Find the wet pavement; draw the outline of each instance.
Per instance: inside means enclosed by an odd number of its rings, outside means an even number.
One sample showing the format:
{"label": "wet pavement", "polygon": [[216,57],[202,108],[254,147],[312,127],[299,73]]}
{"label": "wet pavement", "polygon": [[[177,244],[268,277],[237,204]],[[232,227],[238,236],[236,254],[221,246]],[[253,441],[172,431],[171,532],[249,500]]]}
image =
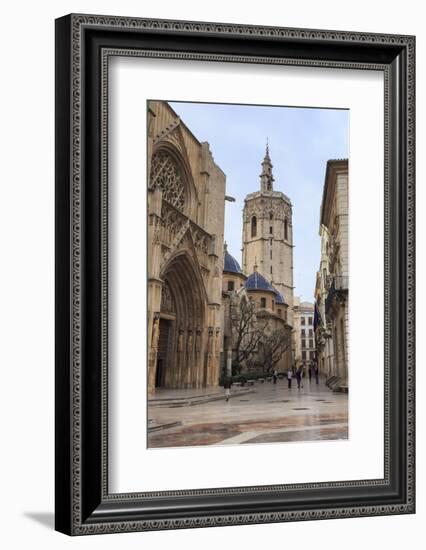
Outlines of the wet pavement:
{"label": "wet pavement", "polygon": [[[151,423],[162,425],[179,422],[178,426],[162,429],[148,434],[148,448],[211,445],[246,444],[348,439],[348,395],[330,392],[321,379],[319,384],[303,380],[303,389],[298,390],[294,379],[292,389],[287,389],[287,380],[279,380],[275,386],[272,382],[256,383],[251,389],[255,392],[243,395],[235,395],[227,402],[219,397],[224,394],[223,388],[200,390],[157,390],[154,401],[150,400],[148,407],[148,415]],[[205,394],[215,395],[218,399],[191,406],[172,406],[176,399],[190,399],[192,395],[197,396]],[[170,399],[170,405],[154,406],[158,399],[164,404]]]}

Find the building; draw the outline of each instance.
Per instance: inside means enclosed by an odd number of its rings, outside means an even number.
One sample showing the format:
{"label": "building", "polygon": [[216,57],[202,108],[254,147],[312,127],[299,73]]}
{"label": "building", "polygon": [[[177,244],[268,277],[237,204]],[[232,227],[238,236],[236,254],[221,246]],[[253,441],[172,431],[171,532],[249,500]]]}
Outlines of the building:
{"label": "building", "polygon": [[207,142],[200,142],[166,102],[150,101],[148,108],[148,354],[148,388],[151,393],[157,387],[182,388],[218,385],[223,338],[222,315],[222,287],[225,175],[214,161]]}
{"label": "building", "polygon": [[312,367],[316,360],[316,350],[314,330],[314,304],[307,302],[300,302],[300,297],[295,297],[294,302],[294,331],[295,353],[295,359],[294,364],[295,368],[301,368],[305,373],[311,365]]}
{"label": "building", "polygon": [[229,375],[244,372],[270,372],[274,369],[284,372],[291,364],[292,330],[287,321],[288,313],[288,305],[278,290],[254,267],[254,272],[247,277],[242,271],[239,264],[234,257],[230,255],[225,244],[224,260],[223,285],[223,298],[224,354],[223,373]]}
{"label": "building", "polygon": [[321,318],[316,331],[318,335],[317,344],[321,362],[326,370],[328,377],[328,385],[335,390],[347,391],[348,387],[349,327],[349,301],[348,224],[348,162],[346,158],[342,160],[331,160],[327,162],[320,217],[320,229],[322,252],[320,269],[317,279],[317,305]]}
{"label": "building", "polygon": [[314,326],[317,354],[318,367],[320,374],[324,376],[326,380],[332,378],[334,371],[334,347],[331,326],[327,321],[326,310],[326,303],[329,289],[328,285],[330,278],[330,271],[328,251],[329,249],[329,237],[327,228],[321,224],[319,234],[321,238],[321,256],[319,269],[317,273],[315,289],[315,307]]}
{"label": "building", "polygon": [[249,274],[254,271],[254,266],[257,266],[257,271],[270,282],[284,298],[285,302],[288,306],[288,325],[293,326],[293,242],[292,205],[290,200],[284,193],[274,190],[274,179],[272,171],[273,167],[267,145],[260,176],[260,190],[246,196],[243,211],[243,238],[242,261],[244,273]]}

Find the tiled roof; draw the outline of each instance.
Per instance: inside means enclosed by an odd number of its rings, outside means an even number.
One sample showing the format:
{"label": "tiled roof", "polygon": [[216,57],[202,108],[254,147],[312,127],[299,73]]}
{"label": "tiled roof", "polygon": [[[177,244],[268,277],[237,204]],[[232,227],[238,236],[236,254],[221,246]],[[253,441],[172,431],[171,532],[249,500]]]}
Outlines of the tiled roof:
{"label": "tiled roof", "polygon": [[287,305],[284,298],[282,294],[275,289],[274,289],[276,294],[275,303],[278,305]]}
{"label": "tiled roof", "polygon": [[224,257],[224,267],[223,271],[227,272],[234,273],[242,274],[241,268],[239,264],[235,258],[230,254],[226,251],[225,250]]}
{"label": "tiled roof", "polygon": [[276,292],[270,283],[259,273],[256,271],[250,275],[245,282],[245,286],[247,290],[262,290],[267,291]]}

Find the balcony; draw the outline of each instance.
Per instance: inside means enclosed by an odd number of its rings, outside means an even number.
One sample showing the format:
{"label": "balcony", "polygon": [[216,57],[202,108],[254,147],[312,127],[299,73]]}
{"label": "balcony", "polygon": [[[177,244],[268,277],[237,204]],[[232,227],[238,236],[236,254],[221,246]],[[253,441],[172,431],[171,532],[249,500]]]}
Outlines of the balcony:
{"label": "balcony", "polygon": [[328,280],[329,286],[328,294],[326,300],[325,305],[326,315],[328,316],[332,308],[335,303],[342,303],[346,300],[349,286],[349,276],[338,276],[329,276]]}

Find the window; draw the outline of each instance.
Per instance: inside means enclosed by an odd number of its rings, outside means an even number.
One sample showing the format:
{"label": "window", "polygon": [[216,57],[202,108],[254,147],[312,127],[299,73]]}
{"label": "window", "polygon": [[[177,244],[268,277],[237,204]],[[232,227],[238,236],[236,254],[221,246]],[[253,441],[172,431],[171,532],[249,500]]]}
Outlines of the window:
{"label": "window", "polygon": [[270,251],[270,258],[272,261],[272,248]]}
{"label": "window", "polygon": [[272,276],[272,264],[270,267],[270,272]]}
{"label": "window", "polygon": [[273,218],[273,213],[271,212],[269,216],[269,218],[272,222]]}
{"label": "window", "polygon": [[279,307],[277,311],[277,312],[280,317],[282,317],[282,311]]}
{"label": "window", "polygon": [[251,237],[256,237],[257,233],[257,220],[256,216],[253,216],[251,220]]}
{"label": "window", "polygon": [[288,223],[286,218],[284,221],[284,239],[287,240],[288,240]]}
{"label": "window", "polygon": [[306,346],[306,340],[304,339],[302,339],[301,343],[302,341],[302,347],[305,348]]}
{"label": "window", "polygon": [[182,212],[184,211],[186,199],[186,187],[185,180],[179,167],[175,160],[171,157],[167,151],[161,150],[152,156],[151,174],[151,181],[150,185],[153,187],[158,186],[162,191],[162,198],[169,203]]}
{"label": "window", "polygon": [[269,229],[269,233],[272,234],[273,234],[273,226],[270,226]]}
{"label": "window", "polygon": [[301,325],[305,325],[305,319],[303,316],[301,319]]}
{"label": "window", "polygon": [[301,334],[302,337],[304,338],[306,336],[306,332],[305,329],[302,329]]}
{"label": "window", "polygon": [[309,348],[313,348],[314,347],[313,343],[313,339],[310,339],[309,342]]}
{"label": "window", "polygon": [[312,317],[309,317],[309,319],[308,324],[311,325],[312,325]]}
{"label": "window", "polygon": [[266,308],[266,298],[261,298],[260,305],[261,303],[261,308]]}
{"label": "window", "polygon": [[234,289],[234,281],[228,281],[228,291],[233,291]]}
{"label": "window", "polygon": [[311,329],[309,329],[309,337],[312,338],[313,338],[313,330]]}
{"label": "window", "polygon": [[275,302],[272,298],[272,311],[276,310],[275,309]]}
{"label": "window", "polygon": [[310,354],[310,359],[313,360],[315,359],[315,352],[311,351]]}
{"label": "window", "polygon": [[305,360],[306,360],[306,352],[304,351],[302,351],[302,359]]}

